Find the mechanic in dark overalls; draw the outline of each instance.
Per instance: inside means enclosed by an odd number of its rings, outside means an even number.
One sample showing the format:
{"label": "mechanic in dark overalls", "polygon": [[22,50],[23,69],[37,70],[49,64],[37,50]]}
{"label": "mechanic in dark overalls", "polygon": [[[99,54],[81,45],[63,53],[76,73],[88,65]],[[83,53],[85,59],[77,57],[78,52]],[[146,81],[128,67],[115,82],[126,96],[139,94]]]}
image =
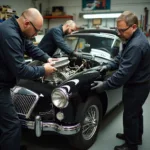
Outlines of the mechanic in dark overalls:
{"label": "mechanic in dark overalls", "polygon": [[[49,75],[56,70],[55,68],[50,65],[52,58],[45,53],[40,49],[38,47],[34,46],[32,42],[27,39],[28,38],[34,37],[41,28],[43,24],[43,18],[37,9],[31,8],[22,13],[21,17],[17,18],[15,16],[3,22],[0,26],[0,150],[20,150],[20,141],[21,137],[20,130],[20,121],[15,110],[14,105],[11,98],[10,90],[16,83],[20,78],[27,79],[33,79]],[[25,63],[24,56],[25,52],[26,53],[33,58],[45,62],[49,62],[42,65],[44,66],[29,66]],[[25,150],[24,145],[21,149]]]}
{"label": "mechanic in dark overalls", "polygon": [[96,90],[98,92],[103,92],[104,90],[108,90],[117,88],[123,85],[123,102],[124,106],[123,119],[123,130],[124,128],[123,134],[117,133],[116,137],[120,139],[125,140],[124,144],[120,146],[117,146],[113,149],[118,150],[138,150],[138,145],[142,145],[143,125],[143,112],[142,107],[149,94],[150,67],[150,46],[146,37],[138,27],[138,19],[136,15],[129,11],[125,11],[117,20],[117,27],[118,35],[126,42],[124,46],[123,51],[116,57],[114,62],[109,64],[102,67],[100,71],[114,70],[118,69],[113,75],[104,82],[100,81],[96,81],[92,85],[92,90]]}
{"label": "mechanic in dark overalls", "polygon": [[69,20],[67,21],[62,25],[55,27],[52,28],[47,32],[38,45],[39,47],[40,48],[50,56],[52,57],[55,52],[56,52],[57,48],[59,48],[68,55],[75,56],[80,58],[82,57],[81,54],[78,53],[73,51],[65,41],[64,38],[64,36],[70,34],[74,31],[76,31],[77,27],[75,22],[73,20]]}

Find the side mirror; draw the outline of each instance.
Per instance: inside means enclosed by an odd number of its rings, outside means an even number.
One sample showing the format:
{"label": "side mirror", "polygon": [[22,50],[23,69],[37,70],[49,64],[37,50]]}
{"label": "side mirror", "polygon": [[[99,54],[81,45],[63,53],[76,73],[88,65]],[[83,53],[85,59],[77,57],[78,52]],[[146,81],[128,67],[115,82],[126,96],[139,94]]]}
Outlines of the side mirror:
{"label": "side mirror", "polygon": [[114,46],[111,51],[111,57],[113,58],[118,55],[119,51],[119,47],[118,46]]}

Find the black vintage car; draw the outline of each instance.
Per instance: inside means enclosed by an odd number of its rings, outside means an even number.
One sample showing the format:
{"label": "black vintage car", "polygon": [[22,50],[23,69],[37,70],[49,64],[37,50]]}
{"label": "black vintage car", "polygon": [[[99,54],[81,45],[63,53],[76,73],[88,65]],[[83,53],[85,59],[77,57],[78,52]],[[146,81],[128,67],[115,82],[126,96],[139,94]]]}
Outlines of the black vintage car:
{"label": "black vintage car", "polygon": [[[66,57],[66,55],[61,52],[56,53],[55,56],[59,57],[55,65],[57,71],[50,76],[46,78],[41,78],[33,80],[20,80],[19,84],[12,89],[12,98],[14,103],[23,127],[31,130],[35,130],[36,137],[39,137],[46,132],[54,132],[62,135],[67,136],[71,144],[78,149],[83,150],[88,149],[95,142],[100,125],[104,116],[121,101],[121,88],[114,90],[106,91],[100,94],[90,90],[91,84],[96,80],[105,80],[114,72],[109,72],[101,74],[98,70],[104,64],[106,64],[114,59],[114,58],[120,50],[121,42],[115,31],[111,30],[93,30],[87,30],[79,31],[65,37],[66,42],[76,51],[82,54],[82,59],[77,58],[73,57]],[[42,62],[33,61],[28,65],[37,65]]]}

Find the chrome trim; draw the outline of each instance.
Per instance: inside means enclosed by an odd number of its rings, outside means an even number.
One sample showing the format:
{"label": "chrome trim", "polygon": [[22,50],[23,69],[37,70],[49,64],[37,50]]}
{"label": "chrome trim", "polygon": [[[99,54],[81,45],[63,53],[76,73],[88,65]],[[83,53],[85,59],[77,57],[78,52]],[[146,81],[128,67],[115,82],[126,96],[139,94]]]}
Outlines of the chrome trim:
{"label": "chrome trim", "polygon": [[[69,102],[69,96],[66,90],[65,89],[60,87],[61,88],[56,88],[52,91],[51,96],[52,103],[58,108],[66,108],[68,106]],[[52,96],[54,92],[55,94],[56,91],[60,92],[64,97],[65,95],[66,101],[67,101],[65,106],[63,107],[59,107],[54,104]]]}
{"label": "chrome trim", "polygon": [[56,88],[53,90],[51,95],[55,92],[57,91],[62,92],[62,93],[66,98],[68,102],[69,98],[67,91],[63,88],[59,87],[61,88]]}
{"label": "chrome trim", "polygon": [[[26,117],[27,120],[30,116],[33,110],[39,99],[39,95],[36,93],[26,88],[18,86],[15,86],[15,87],[12,91],[13,96],[12,97],[16,94],[20,95],[29,96],[35,96],[35,99],[33,103],[27,113],[27,114],[22,113],[18,112],[17,111],[18,115],[22,115]],[[21,99],[20,102],[22,102]]]}
{"label": "chrome trim", "polygon": [[24,126],[26,128],[33,130],[35,130],[35,133],[37,137],[41,136],[43,130],[44,131],[51,131],[64,135],[71,135],[76,134],[80,131],[81,127],[80,123],[79,123],[75,125],[69,126],[63,126],[56,123],[44,122],[41,121],[41,117],[40,116],[36,116],[35,119],[35,121],[29,121],[20,119],[22,120],[20,120],[23,127]]}
{"label": "chrome trim", "polygon": [[29,90],[30,92],[36,96],[36,99],[30,109],[27,115],[26,114],[26,118],[29,118],[31,114],[33,111],[33,110],[39,99],[39,95],[36,94],[36,93]]}
{"label": "chrome trim", "polygon": [[35,119],[35,133],[37,137],[40,137],[42,133],[42,124],[41,117],[40,116],[36,116]]}

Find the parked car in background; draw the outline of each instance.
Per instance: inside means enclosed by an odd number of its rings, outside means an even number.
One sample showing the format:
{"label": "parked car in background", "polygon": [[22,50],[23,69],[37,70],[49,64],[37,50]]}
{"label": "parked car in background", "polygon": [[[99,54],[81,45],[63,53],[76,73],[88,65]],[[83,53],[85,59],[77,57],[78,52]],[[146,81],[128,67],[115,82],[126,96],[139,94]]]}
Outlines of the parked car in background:
{"label": "parked car in background", "polygon": [[[101,74],[99,70],[102,65],[112,61],[117,54],[121,50],[120,46],[121,42],[115,31],[111,30],[85,30],[81,31],[77,31],[72,34],[65,37],[66,41],[74,51],[77,51],[82,54],[82,59],[77,58],[73,57],[68,57],[63,53],[59,51],[54,55],[58,57],[58,61],[54,64],[58,71],[46,78],[40,78],[33,80],[22,80],[11,90],[13,102],[14,102],[16,110],[19,116],[23,128],[27,128],[30,130],[35,130],[36,137],[39,137],[46,132],[52,132],[66,136],[67,136],[72,146],[80,150],[87,150],[95,142],[103,117],[121,101],[121,88],[104,92],[100,94],[96,93],[96,91],[90,91],[91,83],[96,80],[105,80],[114,72],[109,72]],[[28,65],[37,65],[42,63],[33,61]]]}

